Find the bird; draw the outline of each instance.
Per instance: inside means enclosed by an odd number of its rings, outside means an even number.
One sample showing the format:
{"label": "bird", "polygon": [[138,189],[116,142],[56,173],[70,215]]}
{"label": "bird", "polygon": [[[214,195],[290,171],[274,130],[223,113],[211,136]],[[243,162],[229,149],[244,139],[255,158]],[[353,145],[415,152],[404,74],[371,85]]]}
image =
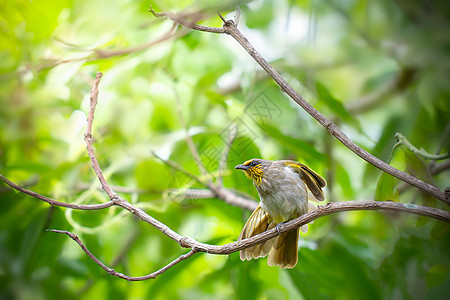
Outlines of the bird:
{"label": "bird", "polygon": [[[260,202],[245,224],[239,236],[238,241],[251,237],[270,229],[277,228],[278,225],[303,215],[308,211],[308,191],[319,201],[324,201],[324,194],[322,189],[327,185],[326,180],[314,171],[305,165],[291,160],[284,160],[272,161],[254,158],[246,161],[242,164],[237,165],[235,169],[243,170],[244,174],[251,179],[259,194]],[[260,244],[241,250],[239,258],[243,261],[268,256],[267,262],[269,266],[278,266],[284,269],[290,269],[295,267],[298,261],[298,247],[299,227],[291,230]]]}

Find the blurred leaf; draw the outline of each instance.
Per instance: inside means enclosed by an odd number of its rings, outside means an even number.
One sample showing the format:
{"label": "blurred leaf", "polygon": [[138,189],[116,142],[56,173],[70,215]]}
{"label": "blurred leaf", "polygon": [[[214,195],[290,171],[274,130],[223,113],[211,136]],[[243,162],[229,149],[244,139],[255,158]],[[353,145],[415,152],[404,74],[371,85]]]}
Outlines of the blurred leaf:
{"label": "blurred leaf", "polygon": [[433,180],[422,158],[418,156],[418,155],[414,153],[406,147],[402,145],[401,149],[404,151],[405,155],[406,168],[408,173],[426,182],[433,184]]}
{"label": "blurred leaf", "polygon": [[269,136],[275,139],[281,144],[286,147],[291,151],[297,156],[299,160],[306,161],[323,161],[327,158],[323,154],[316,150],[314,146],[302,140],[293,138],[289,136],[285,135],[276,127],[270,124],[266,124],[264,128]]}
{"label": "blurred leaf", "polygon": [[260,286],[261,284],[257,277],[254,275],[256,264],[248,264],[240,266],[237,276],[235,279],[236,283],[236,293],[235,299],[260,299],[260,292],[261,288]]}
{"label": "blurred leaf", "polygon": [[168,187],[167,180],[170,176],[170,172],[167,166],[160,162],[155,160],[147,160],[139,163],[136,168],[135,173],[136,180],[139,188],[152,191],[160,191],[164,190]]}
{"label": "blurred leaf", "polygon": [[378,181],[374,198],[375,201],[388,201],[386,200],[394,201],[398,201],[399,193],[397,187],[398,179],[387,173],[383,172],[380,176],[379,180]]}
{"label": "blurred leaf", "polygon": [[244,10],[246,14],[246,25],[250,28],[263,28],[268,26],[273,19],[274,13],[274,9],[272,1],[262,1],[259,3],[255,3],[256,9],[248,9],[246,6]]}
{"label": "blurred leaf", "polygon": [[[401,124],[401,118],[396,114],[392,115],[388,120],[383,126],[381,135],[373,148],[370,152],[377,157],[386,162],[391,154],[393,147],[395,143],[395,135],[402,128],[398,126]],[[364,184],[368,184],[373,181],[378,174],[379,173],[379,169],[368,163],[366,168],[365,168],[363,180]]]}
{"label": "blurred leaf", "polygon": [[352,116],[346,109],[340,100],[336,99],[322,83],[316,82],[315,87],[319,101],[323,101],[328,108],[338,117],[343,121],[349,123],[354,126],[361,132],[363,132],[359,121]]}
{"label": "blurred leaf", "polygon": [[[326,256],[322,253],[306,249],[301,249],[299,260],[299,267],[288,271],[288,273],[296,286],[307,299],[323,298],[343,299],[363,297],[366,299],[378,299],[379,295],[379,290],[371,281],[368,275],[369,273],[367,267],[356,257],[351,255],[338,245],[333,245],[327,252]],[[339,270],[340,277],[335,275],[335,270]],[[333,254],[334,258],[329,258],[330,250]]]}
{"label": "blurred leaf", "polygon": [[442,264],[438,264],[433,266],[428,270],[427,279],[427,284],[431,286],[437,286],[443,283],[445,279],[446,274],[449,272],[449,266],[446,266]]}
{"label": "blurred leaf", "polygon": [[436,241],[439,239],[443,238],[448,232],[450,228],[450,224],[447,223],[445,224],[444,225],[439,223],[440,224],[436,224],[432,229],[431,234],[431,239],[432,241]]}
{"label": "blurred leaf", "polygon": [[349,177],[349,173],[351,173],[351,170],[347,170],[342,164],[337,161],[336,162],[336,179],[338,183],[340,188],[342,189],[344,196],[349,199],[353,199],[355,194],[355,192],[353,188],[353,184],[350,175]]}

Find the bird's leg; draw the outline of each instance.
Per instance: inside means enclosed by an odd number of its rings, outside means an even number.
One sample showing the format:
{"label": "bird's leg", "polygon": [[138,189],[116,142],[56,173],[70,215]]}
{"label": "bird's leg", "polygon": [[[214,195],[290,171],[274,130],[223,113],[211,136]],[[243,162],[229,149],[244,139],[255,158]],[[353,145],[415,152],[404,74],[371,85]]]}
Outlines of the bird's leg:
{"label": "bird's leg", "polygon": [[279,235],[281,234],[279,226],[285,224],[287,221],[279,223],[276,225],[276,227],[277,231]]}

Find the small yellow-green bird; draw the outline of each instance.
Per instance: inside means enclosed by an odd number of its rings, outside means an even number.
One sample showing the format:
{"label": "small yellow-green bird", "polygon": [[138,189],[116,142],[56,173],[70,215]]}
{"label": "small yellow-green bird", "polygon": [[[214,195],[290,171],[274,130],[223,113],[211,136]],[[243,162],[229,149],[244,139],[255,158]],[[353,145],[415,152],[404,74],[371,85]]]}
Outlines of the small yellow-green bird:
{"label": "small yellow-green bird", "polygon": [[[244,171],[245,175],[252,180],[259,194],[261,201],[246,223],[237,241],[248,238],[273,228],[279,224],[294,219],[308,212],[308,189],[319,202],[325,200],[322,188],[326,186],[326,180],[306,166],[297,162],[288,160],[272,161],[257,159],[252,159],[234,167]],[[284,268],[294,268],[298,261],[298,243],[299,229],[296,228],[258,245],[240,251],[240,260],[248,260],[268,256],[268,265]]]}

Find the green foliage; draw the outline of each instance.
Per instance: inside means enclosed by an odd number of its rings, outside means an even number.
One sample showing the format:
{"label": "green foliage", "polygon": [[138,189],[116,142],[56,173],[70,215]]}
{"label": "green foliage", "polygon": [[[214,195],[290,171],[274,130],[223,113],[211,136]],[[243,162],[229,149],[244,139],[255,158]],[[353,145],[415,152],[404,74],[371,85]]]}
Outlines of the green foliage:
{"label": "green foliage", "polygon": [[[185,123],[203,162],[213,179],[218,173],[219,161],[230,147],[223,180],[224,186],[258,199],[254,186],[234,166],[252,158],[295,159],[311,167],[328,180],[327,201],[388,200],[446,208],[443,204],[357,158],[284,94],[273,81],[262,74],[249,55],[229,36],[178,29],[178,36],[138,50],[141,46],[165,36],[172,30],[172,21],[156,19],[146,9],[194,12],[202,10],[202,25],[221,27],[216,11],[231,19],[234,6],[239,3],[242,13],[239,27],[262,55],[268,59],[296,90],[359,145],[395,167],[443,189],[448,185],[448,169],[435,174],[432,167],[442,164],[422,158],[404,146],[395,147],[395,134],[400,131],[414,146],[429,153],[448,153],[450,139],[446,130],[449,120],[448,50],[449,6],[445,1],[270,1],[65,1],[47,0],[43,1],[4,1],[0,10],[0,173],[24,187],[60,201],[83,204],[107,202],[92,169],[83,139],[90,89],[97,70],[103,72],[94,124],[94,149],[106,179],[115,188],[126,188],[118,194],[174,230],[203,242],[220,245],[235,241],[249,213],[217,199],[185,199],[178,194],[188,189],[200,192],[204,187],[193,178],[164,164],[153,153],[172,160],[193,175],[202,176],[186,143]],[[55,207],[0,184],[0,299],[276,299],[446,299],[450,293],[450,245],[449,224],[405,214],[355,211],[324,217],[309,225],[309,232],[300,236],[299,265],[290,271],[267,266],[266,259],[241,262],[238,253],[222,256],[199,253],[150,281],[130,283],[108,275],[67,236],[45,231],[50,228],[74,231],[96,257],[119,272],[136,277],[151,273],[187,251],[158,231],[116,207],[98,211],[76,211]],[[229,137],[236,127],[238,135],[230,146]],[[366,106],[354,108],[366,100]]]}

